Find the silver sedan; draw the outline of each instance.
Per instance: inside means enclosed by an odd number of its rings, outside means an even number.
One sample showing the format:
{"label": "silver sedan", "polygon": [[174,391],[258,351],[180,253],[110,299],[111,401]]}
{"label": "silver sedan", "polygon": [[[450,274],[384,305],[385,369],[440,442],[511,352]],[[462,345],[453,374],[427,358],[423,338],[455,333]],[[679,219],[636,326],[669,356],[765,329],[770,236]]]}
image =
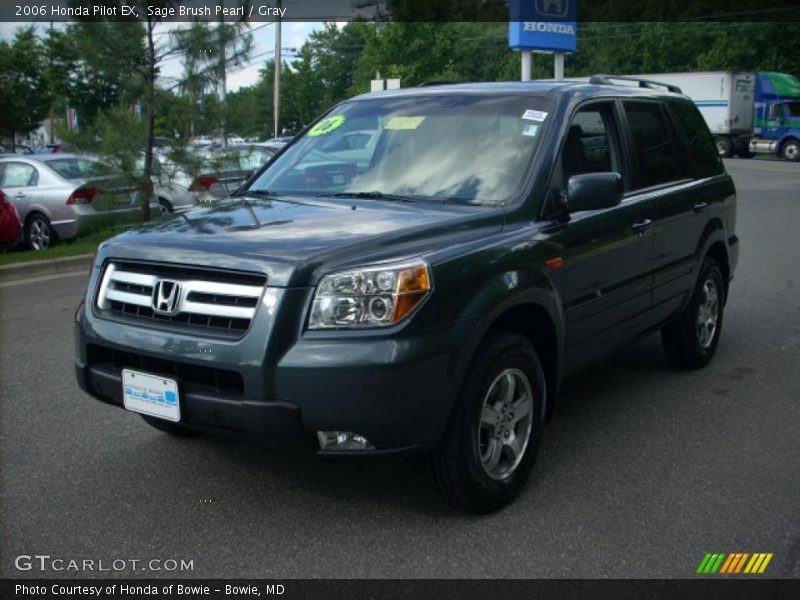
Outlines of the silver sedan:
{"label": "silver sedan", "polygon": [[[0,186],[15,205],[23,226],[25,242],[30,249],[38,250],[49,247],[56,239],[66,240],[97,228],[137,219],[141,207],[139,201],[140,193],[134,184],[94,158],[70,154],[0,156]],[[149,198],[152,210],[159,211],[156,195]]]}

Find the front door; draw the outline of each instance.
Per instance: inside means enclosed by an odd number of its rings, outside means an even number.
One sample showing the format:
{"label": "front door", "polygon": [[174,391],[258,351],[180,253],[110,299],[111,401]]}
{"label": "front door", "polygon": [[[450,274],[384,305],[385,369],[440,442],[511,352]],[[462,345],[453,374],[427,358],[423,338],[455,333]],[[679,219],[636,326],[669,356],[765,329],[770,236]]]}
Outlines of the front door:
{"label": "front door", "polygon": [[[651,306],[652,279],[651,262],[653,245],[649,199],[634,195],[613,208],[573,213],[554,239],[562,248],[566,279],[563,301],[566,318],[566,351],[568,371],[576,370],[628,342],[640,332],[642,318]],[[556,169],[555,185],[565,189],[569,177],[583,173],[600,172],[619,172],[627,182],[627,162],[624,157],[619,114],[614,102],[604,101],[584,105],[573,116]]]}

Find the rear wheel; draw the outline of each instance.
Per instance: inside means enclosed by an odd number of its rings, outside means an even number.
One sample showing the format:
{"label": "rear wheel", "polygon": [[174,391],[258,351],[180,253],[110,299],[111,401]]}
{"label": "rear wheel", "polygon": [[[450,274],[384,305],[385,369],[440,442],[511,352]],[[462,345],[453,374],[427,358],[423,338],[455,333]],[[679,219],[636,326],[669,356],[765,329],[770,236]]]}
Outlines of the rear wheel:
{"label": "rear wheel", "polygon": [[152,427],[176,437],[194,437],[200,435],[198,432],[186,428],[177,423],[146,415],[140,415],[145,422]]}
{"label": "rear wheel", "polygon": [[784,142],[781,148],[781,156],[784,160],[791,161],[800,161],[800,142],[794,138],[790,138]]}
{"label": "rear wheel", "polygon": [[26,219],[25,235],[25,239],[27,247],[32,250],[42,250],[51,246],[55,240],[55,234],[49,219],[44,215],[40,213],[34,213]]}
{"label": "rear wheel", "polygon": [[164,216],[169,214],[173,212],[173,208],[169,201],[163,198],[158,198],[160,215]]}
{"label": "rear wheel", "polygon": [[504,330],[493,334],[473,361],[448,429],[433,460],[434,480],[437,489],[447,502],[458,508],[479,513],[487,513],[503,507],[514,499],[530,475],[542,438],[545,395],[545,380],[540,361],[531,343],[520,335]]}
{"label": "rear wheel", "polygon": [[678,366],[686,368],[700,368],[708,364],[715,353],[721,332],[725,299],[725,289],[723,277],[717,262],[712,257],[706,257],[690,302],[680,319],[662,330],[662,341],[665,352],[669,360]]}
{"label": "rear wheel", "polygon": [[733,156],[734,147],[730,139],[726,137],[715,137],[715,142],[718,152],[721,157],[728,158]]}

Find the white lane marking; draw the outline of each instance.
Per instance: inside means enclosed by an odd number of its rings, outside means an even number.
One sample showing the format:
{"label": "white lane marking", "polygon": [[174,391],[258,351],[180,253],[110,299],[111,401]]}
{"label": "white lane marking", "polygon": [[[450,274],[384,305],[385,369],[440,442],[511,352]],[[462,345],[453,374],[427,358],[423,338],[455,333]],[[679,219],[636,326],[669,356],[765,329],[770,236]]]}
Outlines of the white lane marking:
{"label": "white lane marking", "polygon": [[0,289],[27,284],[37,283],[53,279],[58,279],[83,275],[88,278],[89,273],[85,271],[73,271],[75,272],[61,273],[17,280],[3,283],[0,283]]}

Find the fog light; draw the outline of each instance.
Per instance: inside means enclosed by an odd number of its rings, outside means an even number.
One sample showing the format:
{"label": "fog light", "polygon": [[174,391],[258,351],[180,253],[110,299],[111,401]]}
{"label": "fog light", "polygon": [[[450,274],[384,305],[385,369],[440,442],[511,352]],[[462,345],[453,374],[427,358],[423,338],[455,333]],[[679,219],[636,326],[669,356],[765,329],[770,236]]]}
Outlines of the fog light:
{"label": "fog light", "polygon": [[371,450],[375,448],[369,441],[362,436],[358,434],[350,432],[330,431],[318,431],[317,434],[321,450]]}

